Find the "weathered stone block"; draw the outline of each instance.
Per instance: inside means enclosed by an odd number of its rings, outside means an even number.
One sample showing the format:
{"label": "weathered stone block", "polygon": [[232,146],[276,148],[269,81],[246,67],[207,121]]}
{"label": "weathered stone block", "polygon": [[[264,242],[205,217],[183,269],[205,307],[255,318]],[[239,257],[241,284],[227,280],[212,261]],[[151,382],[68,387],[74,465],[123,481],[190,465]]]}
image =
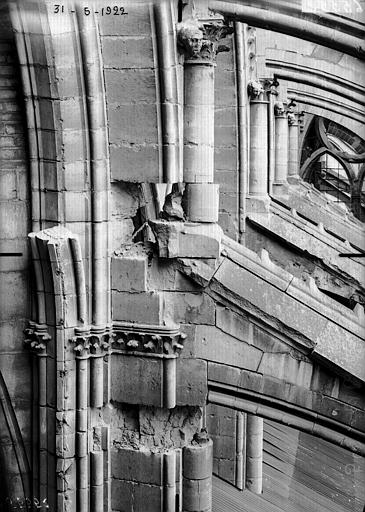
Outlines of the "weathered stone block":
{"label": "weathered stone block", "polygon": [[218,329],[212,326],[202,325],[198,325],[196,330],[195,347],[195,355],[200,358],[242,368],[256,371],[261,360],[262,352],[255,348],[224,333]]}
{"label": "weathered stone block", "polygon": [[162,485],[162,462],[163,454],[152,452],[148,450],[137,450],[122,448],[117,451],[111,451],[111,469],[112,477],[123,480],[132,481],[144,484],[150,484],[160,486]]}
{"label": "weathered stone block", "polygon": [[151,144],[144,145],[134,144],[133,145],[125,144],[119,146],[111,145],[110,150],[111,174],[112,179],[121,181],[142,183],[143,182],[156,183],[160,181],[159,164],[159,150],[157,145]]}
{"label": "weathered stone block", "polygon": [[217,305],[216,310],[216,326],[228,334],[248,343],[252,343],[252,331],[254,327],[244,315],[240,315],[228,308],[223,306]]}
{"label": "weathered stone block", "polygon": [[147,254],[141,254],[139,255],[133,255],[113,256],[111,262],[111,267],[112,289],[120,291],[129,291],[133,292],[138,291],[147,291],[147,272],[148,258]]}
{"label": "weathered stone block", "polygon": [[176,405],[197,405],[201,406],[205,405],[208,390],[207,387],[207,362],[197,359],[182,359],[178,358],[176,362]]}
{"label": "weathered stone block", "polygon": [[109,122],[110,144],[116,144],[125,142],[132,143],[143,144],[147,143],[154,144],[158,144],[158,122],[156,105],[152,104],[141,104],[109,106]]}
{"label": "weathered stone block", "polygon": [[104,68],[117,68],[121,69],[126,68],[153,68],[154,66],[152,40],[150,36],[140,37],[138,33],[138,37],[111,37],[102,37],[102,44]]}
{"label": "weathered stone block", "polygon": [[121,70],[107,69],[104,72],[108,101],[108,105],[114,104],[117,105],[129,105],[141,102],[153,104],[156,103],[156,96],[155,73],[153,69],[125,69]]}
{"label": "weathered stone block", "polygon": [[112,293],[112,315],[114,320],[150,324],[160,324],[162,320],[162,295],[156,292],[142,293],[134,293],[114,291]]}
{"label": "weathered stone block", "polygon": [[140,510],[146,512],[154,512],[163,510],[163,486],[150,485],[141,483],[139,483],[135,486],[134,493],[134,503],[133,501],[134,510]]}
{"label": "weathered stone block", "polygon": [[130,481],[120,480],[113,478],[111,484],[111,507],[113,511],[124,512],[131,510],[132,506],[133,493],[134,489],[134,483]]}
{"label": "weathered stone block", "polygon": [[111,399],[123,403],[146,405],[154,405],[159,407],[163,407],[163,360],[159,359],[118,354],[114,354],[111,360]]}
{"label": "weathered stone block", "polygon": [[167,258],[218,258],[220,254],[222,231],[220,227],[216,224],[205,223],[207,224],[155,221],[151,221],[150,224],[158,242],[159,256]]}
{"label": "weathered stone block", "polygon": [[169,292],[167,291],[163,293],[164,303],[163,320],[167,323],[171,322],[176,323],[192,323],[197,324],[201,323],[214,325],[215,317],[215,305],[213,299],[206,294],[202,293],[176,292]]}

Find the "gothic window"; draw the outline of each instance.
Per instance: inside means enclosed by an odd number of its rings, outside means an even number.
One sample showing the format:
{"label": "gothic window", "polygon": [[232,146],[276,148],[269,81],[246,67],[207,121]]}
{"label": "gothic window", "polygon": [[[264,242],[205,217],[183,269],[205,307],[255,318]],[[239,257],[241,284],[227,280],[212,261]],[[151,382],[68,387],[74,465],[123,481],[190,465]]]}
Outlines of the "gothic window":
{"label": "gothic window", "polygon": [[365,141],[344,127],[326,118],[315,116],[310,124],[303,142],[301,160],[301,175],[304,180],[311,183],[331,201],[354,213],[362,221],[365,217],[365,200],[362,169],[365,161]]}

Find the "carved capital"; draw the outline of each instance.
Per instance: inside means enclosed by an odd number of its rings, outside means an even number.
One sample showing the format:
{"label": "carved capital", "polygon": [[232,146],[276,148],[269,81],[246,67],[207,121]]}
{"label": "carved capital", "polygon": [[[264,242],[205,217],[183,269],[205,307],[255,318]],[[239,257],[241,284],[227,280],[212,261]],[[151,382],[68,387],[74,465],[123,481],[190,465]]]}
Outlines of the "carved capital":
{"label": "carved capital", "polygon": [[276,117],[284,117],[285,115],[286,110],[284,104],[281,102],[276,102],[274,106],[274,113]]}
{"label": "carved capital", "polygon": [[257,100],[265,91],[263,85],[260,81],[253,80],[248,83],[247,90],[248,90],[248,94],[251,100]]}
{"label": "carved capital", "polygon": [[115,337],[113,341],[113,349],[127,353],[158,357],[177,357],[181,352],[186,335],[180,332],[179,327],[172,327],[135,324],[124,322],[120,322],[113,326]]}
{"label": "carved capital", "polygon": [[98,329],[93,328],[90,330],[75,329],[75,336],[70,340],[74,345],[74,351],[77,357],[87,357],[91,354],[96,355],[103,355],[108,352],[111,345],[111,341],[114,335],[108,328]]}
{"label": "carved capital", "polygon": [[298,121],[297,116],[294,112],[289,112],[287,116],[288,120],[288,124],[291,126],[293,126],[298,125]]}
{"label": "carved capital", "polygon": [[27,347],[35,353],[39,355],[45,355],[46,353],[47,345],[51,337],[47,331],[47,325],[40,325],[30,321],[28,327],[23,331],[26,336],[24,343]]}
{"label": "carved capital", "polygon": [[219,41],[233,32],[233,27],[229,26],[224,20],[220,21],[215,20],[206,22],[200,22],[196,19],[191,19],[177,24],[177,31],[178,45],[185,55],[189,62],[206,62],[214,63],[217,53],[224,51],[229,51],[228,47],[224,45],[219,45]]}

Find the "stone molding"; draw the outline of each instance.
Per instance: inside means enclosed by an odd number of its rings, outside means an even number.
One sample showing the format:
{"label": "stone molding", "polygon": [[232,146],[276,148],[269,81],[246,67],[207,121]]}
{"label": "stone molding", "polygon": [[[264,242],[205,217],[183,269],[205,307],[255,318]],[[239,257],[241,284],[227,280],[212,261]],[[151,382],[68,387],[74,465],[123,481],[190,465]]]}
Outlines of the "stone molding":
{"label": "stone molding", "polygon": [[153,325],[135,324],[127,322],[118,322],[113,325],[113,337],[112,348],[132,355],[141,355],[153,357],[167,358],[172,357],[178,357],[182,350],[184,342],[187,336],[181,332],[179,326],[172,327],[157,325]]}

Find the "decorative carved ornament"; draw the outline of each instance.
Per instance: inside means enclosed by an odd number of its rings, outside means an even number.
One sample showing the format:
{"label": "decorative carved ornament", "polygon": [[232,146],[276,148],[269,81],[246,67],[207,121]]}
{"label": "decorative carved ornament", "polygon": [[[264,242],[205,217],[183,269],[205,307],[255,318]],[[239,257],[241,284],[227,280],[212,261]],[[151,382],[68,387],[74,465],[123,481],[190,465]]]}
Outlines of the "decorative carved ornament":
{"label": "decorative carved ornament", "polygon": [[25,336],[26,334],[26,339],[24,340],[24,344],[35,353],[40,355],[44,355],[46,353],[47,345],[51,337],[47,331],[47,325],[42,325],[34,323],[36,322],[29,321],[28,327],[24,331]]}
{"label": "decorative carved ornament", "polygon": [[284,104],[281,102],[276,102],[274,106],[274,113],[276,117],[284,117],[285,115],[286,110]]}
{"label": "decorative carved ornament", "polygon": [[233,33],[233,27],[229,26],[225,21],[218,21],[200,22],[196,19],[191,19],[177,24],[177,35],[178,45],[185,54],[188,61],[205,62],[214,62],[217,54],[224,51],[229,51],[228,47],[224,45],[219,45],[219,40],[224,38],[228,35]]}
{"label": "decorative carved ornament", "polygon": [[113,325],[113,329],[95,330],[75,330],[75,336],[70,340],[74,345],[74,351],[77,357],[82,358],[94,355],[101,355],[113,351],[127,353],[133,355],[142,355],[161,358],[166,357],[177,357],[181,352],[186,335],[179,330],[179,326],[173,327],[154,325],[137,324],[125,322],[118,322]]}
{"label": "decorative carved ornament", "polygon": [[183,345],[186,338],[186,334],[180,332],[179,326],[172,327],[137,324],[123,322],[119,322],[113,325],[113,329],[115,337],[113,341],[113,349],[128,353],[134,353],[148,356],[161,357],[177,357],[183,349]]}

